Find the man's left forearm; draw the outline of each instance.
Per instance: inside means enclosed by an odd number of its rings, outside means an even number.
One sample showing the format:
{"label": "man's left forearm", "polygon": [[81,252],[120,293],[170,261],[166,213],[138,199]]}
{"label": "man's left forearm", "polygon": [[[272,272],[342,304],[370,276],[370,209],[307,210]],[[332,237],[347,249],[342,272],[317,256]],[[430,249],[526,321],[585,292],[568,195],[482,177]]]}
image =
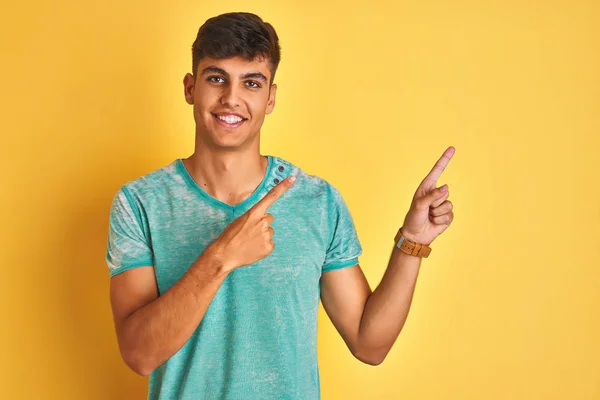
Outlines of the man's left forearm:
{"label": "man's left forearm", "polygon": [[394,246],[388,266],[380,283],[367,300],[361,320],[358,337],[358,348],[362,358],[369,360],[375,364],[381,363],[391,348],[399,334],[406,320],[410,307],[422,258],[406,254]]}

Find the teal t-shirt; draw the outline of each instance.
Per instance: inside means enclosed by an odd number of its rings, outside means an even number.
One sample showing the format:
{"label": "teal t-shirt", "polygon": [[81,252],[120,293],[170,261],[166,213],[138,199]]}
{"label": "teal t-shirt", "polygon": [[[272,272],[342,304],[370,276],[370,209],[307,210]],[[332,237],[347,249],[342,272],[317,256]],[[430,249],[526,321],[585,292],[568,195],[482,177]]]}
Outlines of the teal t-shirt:
{"label": "teal t-shirt", "polygon": [[323,179],[306,173],[298,167],[280,157],[268,156],[268,167],[263,181],[250,197],[235,206],[222,202],[206,193],[192,178],[180,159],[122,186],[114,198],[111,210],[106,260],[111,277],[136,267],[153,266],[160,295],[179,280],[209,244],[217,238],[227,225],[254,205],[282,180],[293,174],[298,180],[266,211],[274,216],[273,222],[275,249],[269,256],[255,263],[235,269],[225,279],[196,330],[180,350],[150,374],[148,399],[320,399],[320,385],[317,355],[317,320],[320,297],[320,276],[325,272],[356,265],[362,250],[351,215],[339,191]]}

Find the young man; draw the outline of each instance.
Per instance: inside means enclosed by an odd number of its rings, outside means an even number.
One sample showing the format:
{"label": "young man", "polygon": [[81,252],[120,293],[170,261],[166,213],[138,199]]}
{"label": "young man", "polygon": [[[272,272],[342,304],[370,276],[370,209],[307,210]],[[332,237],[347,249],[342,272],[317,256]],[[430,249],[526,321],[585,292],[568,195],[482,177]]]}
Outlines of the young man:
{"label": "young man", "polygon": [[193,45],[193,72],[183,79],[185,100],[192,105],[196,128],[195,153],[124,185],[115,196],[110,214],[107,259],[111,279],[110,294],[120,352],[127,365],[141,375],[150,375],[148,399],[319,399],[320,391],[316,341],[319,300],[355,358],[374,366],[382,362],[396,339],[407,317],[421,258],[428,255],[426,246],[407,247],[408,240],[429,245],[452,221],[451,204],[446,200],[448,193],[435,188],[435,182],[454,151],[450,147],[420,187],[404,225],[398,247],[394,247],[387,272],[373,294],[357,262],[362,251],[350,213],[338,190],[321,178],[309,175],[283,158],[260,155],[260,130],[265,116],[274,109],[277,86],[273,83],[280,56],[279,40],[272,26],[251,13],[230,13],[209,19],[200,29]]}

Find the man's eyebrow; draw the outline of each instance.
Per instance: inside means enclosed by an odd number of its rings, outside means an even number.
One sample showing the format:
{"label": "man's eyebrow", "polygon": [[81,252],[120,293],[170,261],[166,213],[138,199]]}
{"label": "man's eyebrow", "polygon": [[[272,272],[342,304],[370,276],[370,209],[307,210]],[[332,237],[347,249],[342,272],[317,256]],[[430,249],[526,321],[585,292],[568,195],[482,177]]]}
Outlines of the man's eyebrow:
{"label": "man's eyebrow", "polygon": [[268,81],[265,75],[259,72],[255,72],[251,73],[248,73],[242,77],[240,78],[243,79],[257,79],[261,80],[266,83],[268,82]]}
{"label": "man's eyebrow", "polygon": [[205,68],[204,68],[201,74],[202,75],[204,75],[210,73],[216,73],[221,74],[228,77],[229,75],[226,71],[222,69],[215,66],[210,66]]}
{"label": "man's eyebrow", "polygon": [[[208,66],[202,70],[201,76],[210,73],[217,73],[229,77],[229,73],[222,69],[218,67],[214,66]],[[269,81],[268,80],[265,75],[259,72],[251,72],[239,77],[242,79],[258,79],[264,81],[265,83]]]}

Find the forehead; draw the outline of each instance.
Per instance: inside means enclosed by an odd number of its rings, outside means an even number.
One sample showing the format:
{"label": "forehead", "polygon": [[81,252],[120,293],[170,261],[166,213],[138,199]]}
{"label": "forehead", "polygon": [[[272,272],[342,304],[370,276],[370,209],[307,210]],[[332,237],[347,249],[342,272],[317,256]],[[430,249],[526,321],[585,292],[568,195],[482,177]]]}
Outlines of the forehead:
{"label": "forehead", "polygon": [[239,76],[253,72],[262,72],[269,80],[271,75],[269,60],[264,57],[256,57],[254,60],[250,61],[240,56],[236,56],[231,58],[221,59],[217,59],[209,57],[204,57],[198,64],[197,74],[201,74],[205,67],[214,66],[224,70],[230,75],[235,76]]}

